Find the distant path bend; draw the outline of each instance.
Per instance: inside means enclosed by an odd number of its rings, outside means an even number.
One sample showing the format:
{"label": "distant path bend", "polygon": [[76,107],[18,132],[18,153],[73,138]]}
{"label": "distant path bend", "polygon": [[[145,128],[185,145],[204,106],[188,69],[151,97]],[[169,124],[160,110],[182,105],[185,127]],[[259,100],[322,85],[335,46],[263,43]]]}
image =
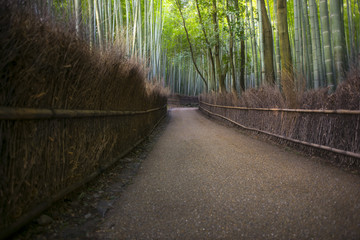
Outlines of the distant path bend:
{"label": "distant path bend", "polygon": [[100,238],[121,239],[277,239],[360,239],[360,177],[345,172],[334,167],[324,165],[280,148],[244,135],[233,128],[220,125],[206,118],[195,109],[178,108],[170,111],[170,123],[141,167],[139,173],[109,213],[99,232]]}

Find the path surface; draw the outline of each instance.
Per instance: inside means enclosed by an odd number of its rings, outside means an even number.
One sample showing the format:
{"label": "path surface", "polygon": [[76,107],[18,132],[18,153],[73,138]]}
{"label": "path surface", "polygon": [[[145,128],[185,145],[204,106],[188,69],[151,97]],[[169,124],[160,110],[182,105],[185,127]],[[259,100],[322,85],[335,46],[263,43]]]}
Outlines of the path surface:
{"label": "path surface", "polygon": [[360,177],[330,166],[321,164],[294,153],[244,135],[233,128],[221,125],[206,118],[194,109],[173,109],[170,113],[170,123],[143,164],[133,182],[122,195],[112,210],[107,213],[107,219],[98,232],[100,238],[113,239],[277,239],[360,239]]}

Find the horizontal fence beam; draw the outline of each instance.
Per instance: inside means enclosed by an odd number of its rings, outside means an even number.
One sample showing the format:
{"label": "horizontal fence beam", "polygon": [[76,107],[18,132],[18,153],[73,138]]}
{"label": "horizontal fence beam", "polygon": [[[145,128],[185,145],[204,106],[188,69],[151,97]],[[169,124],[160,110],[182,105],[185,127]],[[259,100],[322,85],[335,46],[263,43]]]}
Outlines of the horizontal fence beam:
{"label": "horizontal fence beam", "polygon": [[285,112],[304,113],[311,113],[330,114],[341,114],[356,115],[360,115],[360,110],[345,110],[341,109],[337,110],[325,110],[317,109],[319,110],[305,109],[290,109],[270,108],[252,108],[242,107],[228,106],[212,104],[201,101],[200,102],[200,103],[206,105],[214,107],[230,109],[245,110],[264,111],[272,111]]}
{"label": "horizontal fence beam", "polygon": [[312,147],[324,150],[343,155],[355,158],[360,159],[360,153],[356,153],[343,150],[329,147],[327,146],[316,144],[298,140],[290,138],[280,135],[261,130],[253,128],[247,127],[230,119],[219,114],[214,113],[200,106],[199,107],[199,108],[210,114],[226,120],[242,128],[247,130],[259,132],[267,135],[275,137],[292,142]]}
{"label": "horizontal fence beam", "polygon": [[164,107],[155,108],[147,110],[141,111],[114,111],[108,110],[110,111],[104,110],[78,110],[56,109],[47,109],[25,108],[18,108],[4,107],[0,107],[0,120],[31,120],[50,119],[73,118],[81,118],[102,117],[125,116],[135,115],[139,115],[149,113],[163,109],[167,107],[167,105],[162,106]]}

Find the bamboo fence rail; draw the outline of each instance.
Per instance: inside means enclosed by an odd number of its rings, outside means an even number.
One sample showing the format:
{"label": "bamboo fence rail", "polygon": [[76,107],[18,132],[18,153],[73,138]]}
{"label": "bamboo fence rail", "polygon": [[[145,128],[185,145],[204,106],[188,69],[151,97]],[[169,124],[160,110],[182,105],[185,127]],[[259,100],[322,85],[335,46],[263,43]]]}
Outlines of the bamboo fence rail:
{"label": "bamboo fence rail", "polygon": [[243,107],[227,106],[212,104],[201,101],[199,101],[199,103],[214,107],[230,109],[246,110],[263,111],[272,111],[285,112],[304,113],[311,113],[330,114],[343,114],[356,115],[360,115],[360,110],[345,110],[341,109],[337,110],[332,110],[312,109],[289,109],[269,108],[251,108]]}
{"label": "bamboo fence rail", "polygon": [[0,120],[32,120],[49,119],[72,118],[80,118],[101,117],[120,116],[124,116],[137,115],[144,114],[160,110],[166,108],[167,105],[157,108],[141,111],[117,111],[95,110],[75,110],[53,109],[45,109],[23,108],[0,107]]}
{"label": "bamboo fence rail", "polygon": [[[251,110],[256,111],[262,111],[285,112],[298,113],[331,114],[360,115],[360,111],[354,110],[318,110],[296,109],[288,109],[266,108],[252,108],[240,107],[226,106],[211,104],[201,101],[199,101],[200,105],[199,104],[199,109],[211,115],[221,118],[234,124],[244,129],[261,133],[295,143],[327,151],[358,159],[360,159],[360,153],[352,152],[323,145],[295,139],[274,133],[246,126],[240,123],[222,115],[213,112],[204,108],[201,104],[207,105],[207,106],[220,108],[240,110],[251,111]],[[359,129],[355,129],[356,132]]]}

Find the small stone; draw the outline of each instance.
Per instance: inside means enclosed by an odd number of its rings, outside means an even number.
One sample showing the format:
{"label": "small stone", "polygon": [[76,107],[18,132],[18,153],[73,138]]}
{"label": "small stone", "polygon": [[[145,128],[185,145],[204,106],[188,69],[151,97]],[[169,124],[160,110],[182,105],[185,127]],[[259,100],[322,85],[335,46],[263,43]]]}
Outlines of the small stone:
{"label": "small stone", "polygon": [[51,223],[52,221],[53,223],[53,219],[50,217],[44,214],[42,215],[37,219],[37,223],[40,225],[47,225]]}
{"label": "small stone", "polygon": [[86,220],[87,219],[90,218],[92,215],[93,214],[89,213],[84,216]]}

